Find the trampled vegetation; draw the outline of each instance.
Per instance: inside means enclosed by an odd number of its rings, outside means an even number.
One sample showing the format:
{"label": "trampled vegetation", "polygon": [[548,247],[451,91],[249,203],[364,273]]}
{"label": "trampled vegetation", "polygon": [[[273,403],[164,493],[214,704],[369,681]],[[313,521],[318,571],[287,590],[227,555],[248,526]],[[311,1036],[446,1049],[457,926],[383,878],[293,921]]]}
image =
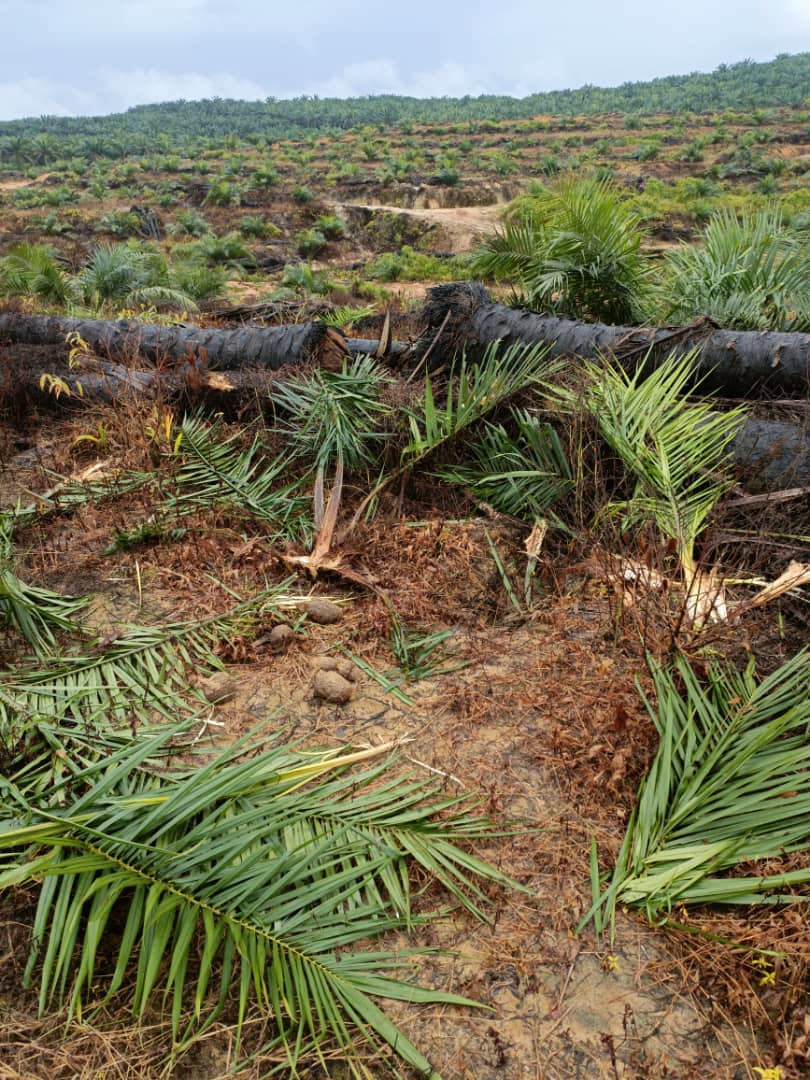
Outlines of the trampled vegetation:
{"label": "trampled vegetation", "polygon": [[[196,1075],[515,1077],[588,1075],[800,1076],[810,1060],[806,1014],[810,866],[806,588],[810,578],[803,401],[718,400],[695,378],[696,352],[650,359],[632,336],[639,324],[805,331],[810,327],[809,117],[796,94],[806,55],[647,85],[509,102],[393,102],[187,103],[132,111],[116,133],[112,120],[52,121],[2,132],[0,289],[10,310],[173,324],[327,323],[331,362],[270,371],[212,371],[202,348],[173,363],[95,351],[77,335],[55,346],[3,343],[0,445],[0,917],[10,940],[0,1038],[12,1075]],[[406,286],[474,278],[531,311],[627,326],[628,343],[597,359],[551,358],[548,344],[492,344],[466,356],[433,331],[412,351],[421,315]],[[797,472],[767,486],[741,449],[774,431],[797,441]],[[583,966],[593,960],[594,998],[578,1013]],[[146,139],[152,123],[169,118],[164,139]]]}

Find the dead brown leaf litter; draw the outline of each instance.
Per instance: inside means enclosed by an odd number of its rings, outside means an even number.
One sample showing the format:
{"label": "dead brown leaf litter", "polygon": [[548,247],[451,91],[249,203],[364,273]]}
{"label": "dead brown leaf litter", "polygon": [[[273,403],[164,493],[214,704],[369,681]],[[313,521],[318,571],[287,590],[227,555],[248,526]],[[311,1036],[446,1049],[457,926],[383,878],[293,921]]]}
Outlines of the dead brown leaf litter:
{"label": "dead brown leaf litter", "polygon": [[[277,647],[270,641],[271,625],[220,645],[235,691],[217,701],[211,735],[227,741],[271,717],[274,738],[318,745],[361,745],[408,739],[403,751],[414,768],[441,777],[448,790],[477,789],[496,822],[518,823],[515,833],[489,844],[481,854],[520,881],[528,893],[493,893],[493,926],[484,928],[455,913],[419,932],[419,943],[443,951],[419,961],[424,983],[468,994],[493,1011],[395,1008],[395,1017],[447,1078],[479,1080],[586,1077],[752,1077],[753,1067],[779,1064],[784,1080],[800,1076],[807,1065],[807,985],[810,927],[799,908],[736,916],[709,912],[677,913],[677,921],[719,940],[651,928],[640,918],[621,918],[614,952],[598,945],[590,929],[576,938],[571,931],[591,904],[587,868],[590,837],[596,835],[604,857],[616,853],[640,778],[654,750],[655,737],[634,685],[644,668],[640,642],[604,589],[574,573],[558,588],[550,576],[546,597],[524,622],[508,621],[510,610],[480,520],[466,517],[462,503],[443,507],[409,503],[406,516],[359,527],[350,541],[405,623],[456,629],[446,654],[464,666],[450,674],[404,686],[410,705],[385,690],[361,665],[386,673],[394,666],[387,640],[391,614],[379,595],[329,577],[315,589],[343,601],[341,622],[328,626],[292,618],[293,636]],[[97,621],[112,633],[119,622],[176,619],[227,610],[234,596],[286,575],[279,552],[223,514],[202,515],[179,541],[101,556],[111,536],[149,514],[149,495],[86,507],[71,516],[45,519],[26,534],[25,566],[41,580],[97,595]],[[24,897],[1,909],[0,942],[6,944],[0,1020],[0,1077],[158,1076],[169,1038],[159,1018],[137,1030],[111,1015],[108,1023],[63,1030],[55,1019],[37,1020],[34,1002],[18,992],[30,908]],[[177,1076],[222,1077],[231,1071],[231,1032],[223,1023],[178,1064]],[[350,700],[343,707],[325,703],[313,691],[314,659],[326,655],[355,657]],[[53,441],[26,436],[45,456],[28,464],[24,490],[42,490],[43,463],[64,467],[67,424]],[[518,560],[524,537],[507,520],[486,525],[503,555]],[[763,949],[783,954],[776,964],[762,967]],[[3,436],[9,446],[21,435],[9,426]],[[760,624],[753,617],[746,630],[755,640]]]}

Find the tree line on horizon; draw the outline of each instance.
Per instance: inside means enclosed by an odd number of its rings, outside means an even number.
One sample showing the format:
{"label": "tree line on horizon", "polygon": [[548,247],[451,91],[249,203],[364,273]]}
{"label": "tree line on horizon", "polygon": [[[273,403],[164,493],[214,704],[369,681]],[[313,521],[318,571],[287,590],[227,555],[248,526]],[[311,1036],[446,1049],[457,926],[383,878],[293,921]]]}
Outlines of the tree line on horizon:
{"label": "tree line on horizon", "polygon": [[0,122],[0,162],[20,159],[20,140],[49,140],[46,154],[38,154],[38,163],[45,164],[71,153],[112,157],[154,149],[154,140],[186,142],[230,135],[249,141],[269,140],[343,131],[363,125],[401,126],[416,123],[446,123],[528,119],[539,114],[569,116],[617,112],[636,114],[689,111],[699,113],[722,110],[802,105],[807,100],[810,83],[810,52],[780,55],[768,62],[743,61],[719,67],[711,73],[694,73],[626,83],[610,88],[587,85],[574,89],[533,94],[520,99],[504,95],[429,98],[425,99],[384,94],[342,99],[308,96],[282,100],[245,101],[217,98],[189,101],[184,100],[132,107],[124,113],[90,117],[45,116]]}

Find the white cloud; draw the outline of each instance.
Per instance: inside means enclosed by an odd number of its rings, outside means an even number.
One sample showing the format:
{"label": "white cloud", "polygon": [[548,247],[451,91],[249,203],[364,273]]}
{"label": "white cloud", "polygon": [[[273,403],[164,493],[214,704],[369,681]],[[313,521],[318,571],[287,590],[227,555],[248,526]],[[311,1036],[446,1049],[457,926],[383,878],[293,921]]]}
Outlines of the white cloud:
{"label": "white cloud", "polygon": [[543,5],[534,0],[500,0],[495,8],[454,0],[414,0],[385,8],[368,0],[300,0],[283,4],[276,0],[84,0],[79,5],[63,0],[0,1],[0,119],[51,114],[111,113],[142,103],[218,96],[251,99],[313,95],[338,97],[385,93],[419,96],[458,96],[491,93],[525,94],[592,83],[602,86],[713,67],[747,57],[766,61],[779,52],[810,50],[810,0],[675,0],[620,0],[611,7],[600,0],[581,0],[580,4]]}
{"label": "white cloud", "polygon": [[247,42],[259,38],[267,43],[268,49],[282,45],[289,39],[323,34],[369,17],[369,0],[344,0],[339,6],[328,0],[298,0],[294,3],[282,3],[275,0],[158,0],[84,0],[78,5],[67,0],[27,0],[13,7],[10,0],[0,0],[0,19],[5,18],[6,35],[32,47],[49,44],[42,36],[43,27],[48,30],[54,49],[62,36],[74,43],[107,42],[125,49],[148,42],[159,48],[169,40],[179,49],[190,41],[206,40],[213,49],[223,39],[243,37]]}
{"label": "white cloud", "polygon": [[455,61],[447,60],[428,70],[404,73],[396,62],[389,58],[379,58],[345,65],[337,74],[296,91],[278,91],[277,96],[288,97],[313,94],[322,97],[349,97],[373,94],[394,94],[421,97],[430,97],[474,95],[488,91],[485,79],[480,74]]}
{"label": "white cloud", "polygon": [[797,29],[805,30],[810,29],[810,0],[788,0],[788,12],[795,24]]}
{"label": "white cloud", "polygon": [[267,96],[267,90],[257,82],[225,73],[204,74],[192,72],[174,73],[151,69],[140,68],[127,71],[104,70],[100,74],[101,98],[108,103],[111,98],[118,103],[115,108],[124,108],[137,104],[147,104],[181,99],[192,100],[216,97],[252,100],[263,99]]}
{"label": "white cloud", "polygon": [[343,97],[382,93],[390,93],[420,97],[462,96],[497,91],[501,87],[490,85],[476,72],[455,61],[446,60],[432,69],[405,73],[393,59],[381,58],[346,65],[338,74],[299,89],[271,88],[253,80],[226,73],[170,72],[154,68],[135,68],[128,70],[101,69],[92,79],[93,92],[64,83],[39,79],[24,79],[0,84],[0,120],[45,115],[103,114],[125,110],[131,106],[183,99],[188,100],[216,97],[263,101],[267,96],[290,97],[315,94],[321,97]]}
{"label": "white cloud", "polygon": [[137,68],[127,71],[102,70],[93,81],[94,91],[90,92],[65,83],[30,78],[0,83],[0,120],[47,115],[89,115],[123,111],[131,106],[182,99],[193,100],[216,97],[261,100],[267,97],[268,90],[259,83],[225,73],[202,74],[193,72],[173,73],[152,69]]}
{"label": "white cloud", "polygon": [[74,86],[56,82],[51,82],[37,78],[25,78],[17,80],[0,83],[0,120],[4,120],[43,115],[71,115],[92,113],[99,110],[99,104],[95,96]]}

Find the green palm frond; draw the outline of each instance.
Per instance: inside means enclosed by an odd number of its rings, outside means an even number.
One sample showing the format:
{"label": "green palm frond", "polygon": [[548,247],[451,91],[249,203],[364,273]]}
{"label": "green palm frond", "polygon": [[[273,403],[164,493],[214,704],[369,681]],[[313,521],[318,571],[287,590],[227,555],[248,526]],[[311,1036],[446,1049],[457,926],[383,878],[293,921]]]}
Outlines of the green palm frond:
{"label": "green palm frond", "polygon": [[289,580],[241,604],[224,616],[154,627],[132,627],[114,639],[81,656],[64,656],[48,665],[10,669],[0,684],[0,730],[19,721],[20,715],[116,728],[125,728],[152,722],[157,716],[171,721],[198,714],[205,706],[204,699],[189,686],[188,670],[209,670],[221,667],[212,650],[222,639],[248,630],[258,616],[299,604],[301,599],[287,595]]}
{"label": "green palm frond", "polygon": [[124,302],[133,291],[145,287],[150,283],[152,275],[143,254],[137,247],[122,243],[103,243],[96,246],[89,261],[80,274],[80,278],[86,301],[91,302]]}
{"label": "green palm frond", "polygon": [[96,247],[79,277],[86,302],[98,304],[148,305],[196,310],[195,300],[173,284],[166,259],[163,253],[145,246],[131,243],[102,243]]}
{"label": "green palm frond", "polygon": [[74,620],[76,615],[88,605],[88,598],[65,596],[51,590],[27,584],[16,575],[13,568],[14,554],[12,535],[15,519],[14,511],[3,511],[0,515],[0,630],[10,626],[15,628],[40,657],[50,654],[56,645],[56,632],[77,632],[79,628]]}
{"label": "green palm frond", "polygon": [[718,414],[708,402],[687,403],[683,398],[694,384],[695,352],[681,357],[672,356],[647,376],[642,368],[630,376],[616,362],[586,365],[585,405],[598,424],[601,436],[618,456],[636,486],[631,500],[611,504],[612,511],[622,513],[627,525],[652,520],[665,536],[675,541],[686,578],[690,581],[695,572],[694,545],[710,514],[732,482],[727,450],[746,413],[742,407]]}
{"label": "green palm frond", "polygon": [[257,435],[247,450],[239,450],[241,432],[225,437],[221,423],[210,423],[199,417],[186,417],[180,429],[179,452],[183,459],[174,479],[173,491],[166,500],[166,508],[181,513],[189,513],[201,508],[224,507],[253,516],[273,528],[273,536],[294,537],[303,531],[308,535],[311,529],[308,498],[300,493],[300,480],[286,480],[289,469],[289,459],[283,456],[267,461],[261,436]]}
{"label": "green palm frond", "polygon": [[346,305],[339,306],[321,316],[318,320],[326,325],[335,327],[345,331],[351,328],[356,322],[374,315],[377,309],[374,304],[361,307]]}
{"label": "green palm frond", "polygon": [[572,472],[554,427],[525,410],[514,408],[511,412],[516,433],[513,437],[502,424],[487,424],[476,441],[470,447],[469,460],[462,464],[442,469],[438,474],[444,481],[465,485],[479,498],[503,513],[530,521],[542,516],[573,488]]}
{"label": "green palm frond", "polygon": [[[235,991],[239,1030],[251,1002],[271,1015],[277,1030],[275,1045],[286,1053],[285,1075],[295,1076],[302,1057],[336,1041],[350,1062],[362,1042],[391,1047],[399,1058],[426,1076],[436,1076],[429,1063],[372,999],[473,1004],[443,991],[426,990],[393,975],[407,963],[394,950],[357,949],[357,943],[422,921],[412,911],[406,860],[413,860],[476,915],[484,896],[475,879],[509,885],[509,879],[458,845],[492,834],[487,822],[469,811],[466,798],[443,796],[433,783],[411,777],[392,778],[385,763],[358,772],[347,768],[360,755],[308,754],[283,748],[259,752],[246,739],[186,775],[151,773],[144,766],[179,734],[174,726],[121,750],[89,771],[80,794],[57,809],[20,796],[0,810],[0,885],[42,882],[27,979],[39,974],[41,1009],[66,1001],[71,1016],[84,1016],[90,996],[98,1006],[101,979],[106,1002],[121,991],[132,969],[132,1008],[139,1017],[158,992],[164,994],[178,1049],[215,1020]],[[113,973],[101,976],[98,950],[115,909],[126,912]]]}
{"label": "green palm frond", "polygon": [[473,273],[478,277],[520,283],[524,282],[536,262],[541,231],[541,227],[528,212],[521,216],[507,219],[501,228],[488,238],[481,250],[475,257],[472,264]]}
{"label": "green palm frond", "polygon": [[195,312],[199,309],[196,301],[190,293],[177,286],[171,286],[163,284],[153,284],[133,289],[125,298],[127,304],[161,308],[172,308],[189,312]]}
{"label": "green palm frond", "polygon": [[560,370],[561,364],[547,359],[550,346],[516,344],[504,349],[499,341],[491,344],[478,363],[469,363],[464,355],[450,373],[446,398],[443,405],[437,404],[429,374],[425,379],[425,388],[420,409],[406,410],[411,438],[402,451],[399,467],[385,474],[361,503],[352,519],[350,528],[356,525],[383,489],[418,465],[440,448],[446,445],[512,397],[526,389],[539,385]]}
{"label": "green palm frond", "polygon": [[430,376],[425,377],[425,390],[420,412],[409,410],[408,415],[411,438],[402,455],[403,463],[410,466],[420,461],[491,412],[517,393],[551,376],[561,365],[546,361],[549,345],[528,346],[517,344],[503,350],[499,341],[489,346],[482,360],[474,364],[463,358],[451,372],[445,404],[441,406],[436,403]]}
{"label": "green palm frond", "polygon": [[[0,796],[7,816],[21,812],[26,800],[35,799],[42,810],[49,806],[63,806],[69,793],[77,785],[83,790],[96,771],[116,754],[132,748],[132,732],[127,729],[115,729],[106,713],[96,713],[90,722],[77,723],[74,718],[56,719],[30,713],[23,709],[17,699],[0,685],[0,705],[4,706],[0,720]],[[150,762],[152,772],[158,763],[162,773],[172,770],[171,758],[178,754],[178,745],[174,743],[156,752]],[[143,784],[144,778],[137,770],[125,780],[131,791]],[[159,729],[159,725],[139,727],[139,736],[143,737]],[[10,851],[4,851],[0,857],[0,866],[14,862]],[[194,746],[184,743],[182,748],[185,754],[194,752]]]}
{"label": "green palm frond", "polygon": [[11,524],[13,529],[24,528],[52,513],[68,513],[89,503],[118,498],[157,483],[157,476],[153,471],[124,470],[117,471],[103,479],[88,478],[83,480],[62,477],[55,473],[49,473],[54,482],[48,493],[34,495],[35,502],[25,505],[21,503],[8,511],[12,518]]}
{"label": "green palm frond", "polygon": [[7,255],[0,260],[0,295],[34,295],[47,303],[64,304],[75,297],[77,291],[73,282],[65,273],[57,261],[57,252],[50,245],[22,242],[12,246]]}
{"label": "green palm frond", "polygon": [[304,378],[286,380],[275,386],[270,399],[290,416],[277,429],[289,437],[293,453],[311,460],[322,473],[341,459],[346,469],[351,470],[374,464],[380,443],[388,437],[382,426],[392,409],[380,399],[381,390],[389,378],[371,357],[361,355],[345,362],[340,373],[317,369]]}
{"label": "green palm frond", "polygon": [[743,675],[725,666],[711,665],[702,681],[683,657],[670,669],[651,664],[657,704],[644,700],[660,736],[660,746],[641,788],[610,883],[590,915],[603,906],[611,924],[618,905],[642,908],[651,920],[681,905],[778,903],[800,898],[780,891],[810,882],[810,865],[784,874],[775,871],[756,876],[718,876],[742,864],[777,859],[789,853],[810,850],[810,658],[805,650],[760,682],[750,665]]}
{"label": "green palm frond", "polygon": [[414,682],[450,672],[466,666],[467,662],[447,666],[443,665],[439,652],[446,641],[457,632],[452,629],[428,631],[422,628],[417,629],[407,626],[400,618],[389,598],[384,596],[384,602],[388,608],[390,619],[389,644],[392,652],[398,663],[398,670],[387,674],[386,678],[391,682],[397,676],[410,682]]}

